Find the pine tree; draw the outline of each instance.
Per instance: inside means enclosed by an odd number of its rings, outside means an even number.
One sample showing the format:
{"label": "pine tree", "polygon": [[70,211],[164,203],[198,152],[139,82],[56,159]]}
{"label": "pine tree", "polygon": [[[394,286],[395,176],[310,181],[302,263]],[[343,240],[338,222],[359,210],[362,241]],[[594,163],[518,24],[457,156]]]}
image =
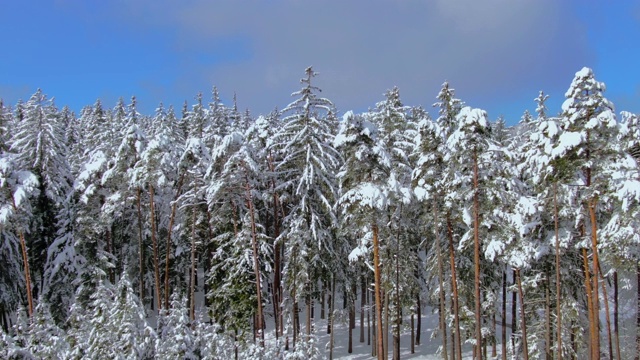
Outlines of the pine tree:
{"label": "pine tree", "polygon": [[592,261],[589,269],[585,269],[587,278],[591,277],[591,283],[586,278],[587,302],[591,309],[590,326],[590,342],[591,358],[596,359],[601,357],[599,328],[600,300],[599,294],[601,271],[598,246],[598,210],[607,206],[606,199],[607,189],[610,185],[610,175],[607,170],[612,158],[621,152],[615,141],[617,126],[612,104],[602,95],[605,89],[604,84],[595,80],[592,69],[584,68],[577,73],[565,95],[567,99],[563,104],[561,124],[563,131],[553,152],[553,156],[566,162],[573,174],[573,181],[582,188],[579,195],[583,210],[582,214],[577,215],[581,218],[579,230],[584,237],[582,247],[591,250]]}
{"label": "pine tree", "polygon": [[341,162],[340,156],[332,145],[335,126],[329,114],[335,113],[333,104],[327,99],[318,97],[319,88],[312,85],[312,79],[317,75],[310,67],[305,70],[306,77],[301,80],[303,88],[291,95],[300,97],[281,111],[288,115],[283,118],[283,125],[280,132],[274,136],[273,147],[284,156],[274,169],[285,178],[279,188],[289,193],[291,197],[287,202],[286,216],[283,221],[285,231],[280,235],[283,240],[285,256],[284,275],[287,288],[296,308],[299,299],[307,299],[307,339],[310,335],[310,297],[318,275],[327,272],[332,266],[330,259],[336,258],[338,248],[330,230],[336,219],[333,209],[335,189],[336,188],[334,175]]}
{"label": "pine tree", "polygon": [[186,305],[186,297],[179,298],[175,292],[171,297],[171,302],[170,309],[165,313],[161,312],[159,319],[159,332],[155,347],[155,354],[158,358],[167,359],[173,358],[188,359],[198,359],[197,355],[196,340]]}

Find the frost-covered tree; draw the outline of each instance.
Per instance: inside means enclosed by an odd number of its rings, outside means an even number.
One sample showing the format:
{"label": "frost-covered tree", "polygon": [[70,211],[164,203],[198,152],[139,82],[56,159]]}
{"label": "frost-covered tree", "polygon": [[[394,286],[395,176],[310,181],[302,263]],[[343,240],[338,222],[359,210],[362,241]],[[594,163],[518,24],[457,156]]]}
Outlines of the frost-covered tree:
{"label": "frost-covered tree", "polygon": [[[214,316],[221,325],[236,332],[245,333],[249,326],[251,317],[256,317],[256,334],[262,344],[264,340],[262,328],[264,323],[263,307],[264,291],[262,287],[267,278],[266,273],[270,272],[272,250],[255,205],[256,193],[260,186],[261,176],[261,166],[255,159],[255,151],[250,142],[245,141],[242,135],[234,132],[225,138],[221,145],[214,152],[214,165],[216,159],[224,159],[224,164],[218,173],[213,165],[209,170],[208,177],[212,180],[207,190],[207,201],[219,223],[227,224],[226,229],[220,226],[218,235],[214,240],[214,250],[208,282],[212,290],[207,295],[212,303]],[[228,203],[232,205],[231,215],[227,210]]]}
{"label": "frost-covered tree", "polygon": [[[310,311],[311,292],[315,287],[315,282],[332,267],[332,259],[338,258],[339,247],[331,229],[336,220],[333,208],[336,190],[335,174],[341,162],[340,156],[332,145],[336,125],[328,114],[335,114],[334,106],[329,100],[318,96],[320,89],[311,83],[316,74],[310,66],[305,72],[306,77],[300,80],[304,87],[291,95],[299,97],[281,111],[285,115],[281,130],[273,138],[273,148],[283,156],[282,160],[274,168],[283,178],[278,190],[287,192],[290,196],[286,204],[283,232],[280,236],[284,245],[285,261],[283,270],[286,287],[295,307],[299,299],[306,298],[307,306],[307,335],[310,335],[311,318]],[[298,314],[294,308],[294,317]]]}
{"label": "frost-covered tree", "polygon": [[36,307],[33,319],[29,326],[27,334],[27,340],[25,348],[36,358],[57,359],[61,359],[65,358],[70,349],[63,330],[56,325],[54,321],[47,302],[40,301]]}
{"label": "frost-covered tree", "polygon": [[[580,247],[591,250],[591,262],[590,269],[585,268],[586,276],[585,282],[588,307],[591,309],[589,325],[591,358],[595,359],[601,356],[599,329],[600,299],[600,277],[602,273],[599,257],[598,214],[610,207],[609,198],[612,177],[610,166],[622,152],[616,139],[617,124],[612,105],[604,96],[605,85],[596,80],[591,69],[584,68],[577,72],[565,95],[566,99],[562,106],[563,111],[560,125],[563,131],[553,151],[552,156],[563,161],[572,175],[571,182],[581,188],[579,195],[581,206],[577,209],[576,218],[578,224],[578,230],[583,238]],[[603,243],[600,247],[607,246]]]}
{"label": "frost-covered tree", "polygon": [[175,292],[171,297],[171,306],[167,313],[161,312],[158,321],[158,336],[155,346],[155,353],[156,357],[164,359],[178,358],[183,359],[198,359],[198,352],[196,339],[189,316],[186,301],[186,297],[179,298]]}
{"label": "frost-covered tree", "polygon": [[489,147],[492,143],[489,136],[489,125],[485,111],[468,107],[464,107],[457,116],[457,127],[447,139],[446,146],[450,149],[444,160],[456,166],[459,176],[463,178],[461,182],[462,187],[456,191],[456,196],[463,205],[463,220],[468,229],[461,240],[460,247],[466,247],[468,242],[473,241],[474,286],[475,318],[475,337],[476,353],[481,358],[480,346],[483,344],[482,321],[481,274],[480,264],[482,251],[480,236],[481,226],[489,228],[491,223],[481,223],[481,215],[480,182],[484,177],[481,171],[486,172],[488,160],[487,156]]}
{"label": "frost-covered tree", "polygon": [[375,316],[377,320],[376,341],[378,359],[384,359],[382,316],[380,246],[378,219],[386,209],[389,197],[387,183],[391,169],[390,155],[377,142],[378,129],[375,125],[362,117],[349,112],[344,115],[339,134],[335,137],[334,146],[342,151],[345,161],[337,176],[340,182],[340,192],[341,196],[338,201],[343,216],[351,216],[356,224],[363,227],[367,233],[359,243],[357,249],[351,252],[350,259],[369,253],[371,247],[373,260],[375,305]]}
{"label": "frost-covered tree", "polygon": [[[19,258],[22,262],[23,273],[21,277],[26,294],[28,315],[32,316],[33,311],[33,302],[29,254],[25,234],[29,227],[29,222],[33,212],[29,197],[38,192],[39,184],[37,177],[31,172],[24,168],[20,168],[21,164],[13,153],[1,152],[0,157],[0,229],[2,237],[2,252],[8,255],[7,259],[13,259],[14,266],[6,266],[7,275],[17,275],[16,271]],[[13,279],[8,278],[3,282],[8,290],[6,294],[2,293],[3,301],[7,301],[6,310],[14,308],[15,304],[8,303],[12,298],[16,299],[17,295],[14,290]]]}
{"label": "frost-covered tree", "polygon": [[59,118],[57,109],[52,100],[47,99],[40,89],[24,104],[22,120],[17,123],[17,128],[11,139],[11,151],[16,154],[15,160],[24,168],[32,172],[37,177],[39,185],[39,191],[36,196],[30,199],[33,211],[28,230],[25,234],[31,256],[32,273],[34,281],[34,297],[42,291],[44,280],[44,273],[47,266],[47,252],[55,240],[58,228],[56,218],[57,213],[68,199],[67,196],[70,190],[71,180],[70,168],[66,158],[67,152],[64,130]]}

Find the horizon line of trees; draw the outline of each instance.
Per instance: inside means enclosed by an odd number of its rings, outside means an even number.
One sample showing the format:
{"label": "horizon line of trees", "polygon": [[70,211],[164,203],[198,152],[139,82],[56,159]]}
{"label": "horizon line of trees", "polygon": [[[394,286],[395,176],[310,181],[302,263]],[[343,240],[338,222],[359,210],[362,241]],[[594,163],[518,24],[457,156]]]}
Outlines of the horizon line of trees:
{"label": "horizon line of trees", "polygon": [[[329,357],[333,358],[333,323],[339,313],[348,321],[350,353],[358,311],[360,315],[360,342],[371,344],[371,354],[380,360],[401,358],[400,331],[411,328],[411,352],[421,340],[421,316],[426,306],[435,310],[442,358],[462,360],[463,345],[470,346],[476,359],[514,356],[551,359],[620,359],[640,356],[640,223],[640,123],[637,114],[621,111],[619,120],[590,68],[576,72],[558,116],[548,116],[545,93],[538,94],[536,115],[525,112],[517,126],[508,127],[502,117],[491,122],[484,110],[466,107],[446,81],[437,96],[438,118],[432,119],[423,107],[404,105],[395,87],[371,110],[358,114],[348,111],[339,120],[337,108],[312,83],[316,73],[309,66],[291,105],[258,118],[222,103],[215,87],[207,104],[200,93],[191,107],[185,102],[180,114],[161,104],[151,116],[138,113],[135,97],[108,110],[99,100],[76,115],[66,107],[61,110],[41,91],[10,109],[0,102],[0,349],[1,357],[109,358],[121,355],[136,358],[314,358],[323,356],[313,334],[317,306],[330,334]],[[275,342],[265,341],[266,317],[274,324]],[[638,292],[637,300],[619,297],[624,289]],[[636,323],[621,307],[636,310]],[[148,324],[151,314],[159,317],[155,329]]]}

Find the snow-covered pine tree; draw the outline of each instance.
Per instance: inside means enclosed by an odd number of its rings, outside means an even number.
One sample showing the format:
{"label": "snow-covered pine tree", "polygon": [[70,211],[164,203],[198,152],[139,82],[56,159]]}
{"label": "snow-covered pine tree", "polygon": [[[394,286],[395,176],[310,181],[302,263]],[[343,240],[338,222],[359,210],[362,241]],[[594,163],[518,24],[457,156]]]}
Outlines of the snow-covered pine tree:
{"label": "snow-covered pine tree", "polygon": [[[7,259],[12,259],[13,266],[7,266],[7,275],[15,273],[16,265],[22,262],[22,277],[16,277],[23,280],[22,286],[24,287],[27,300],[27,310],[30,317],[33,312],[33,302],[30,263],[25,234],[28,229],[33,210],[30,200],[31,194],[37,194],[40,187],[37,176],[25,168],[21,168],[21,163],[15,154],[7,152],[0,152],[0,222],[3,240],[2,251],[12,255]],[[7,301],[19,295],[13,291],[7,291]],[[15,288],[14,279],[6,279],[9,288]],[[15,307],[15,303],[8,305],[5,311]]]}
{"label": "snow-covered pine tree", "polygon": [[56,217],[57,213],[68,199],[67,195],[71,188],[71,175],[67,157],[64,129],[61,123],[54,103],[39,90],[24,104],[24,115],[11,139],[11,149],[16,155],[16,161],[20,163],[22,167],[32,172],[37,177],[39,184],[39,191],[36,196],[30,199],[34,217],[30,218],[29,229],[25,234],[30,253],[31,271],[33,277],[34,297],[41,293],[44,281],[44,273],[47,266],[47,252],[54,241],[58,232]]}
{"label": "snow-covered pine tree", "polygon": [[49,308],[48,304],[41,299],[36,307],[33,319],[26,334],[27,340],[25,348],[28,351],[36,358],[49,359],[61,359],[65,358],[70,350],[69,344],[67,343],[64,331],[56,325]]}
{"label": "snow-covered pine tree", "polygon": [[[332,259],[341,258],[339,240],[334,238],[331,227],[337,221],[332,207],[335,201],[336,187],[335,174],[341,163],[340,155],[332,146],[336,125],[328,114],[335,114],[334,107],[330,100],[317,96],[320,89],[311,83],[316,74],[310,66],[305,71],[306,77],[300,80],[304,87],[291,95],[299,97],[281,111],[287,115],[282,119],[283,123],[281,130],[273,137],[273,146],[283,157],[274,169],[284,178],[278,190],[287,191],[291,197],[286,204],[286,215],[281,236],[284,248],[285,260],[283,271],[285,285],[295,308],[299,299],[305,299],[307,306],[307,337],[310,337],[311,325],[310,306],[311,296],[321,274],[326,274],[333,270]],[[294,318],[297,313],[294,308]]]}
{"label": "snow-covered pine tree", "polygon": [[[414,139],[417,134],[416,125],[411,116],[409,107],[404,106],[401,101],[398,88],[395,87],[385,93],[385,100],[376,104],[376,109],[369,115],[378,128],[378,143],[391,157],[391,170],[387,184],[389,197],[389,201],[386,214],[387,226],[381,227],[381,235],[388,240],[382,250],[382,263],[390,265],[384,267],[385,271],[382,282],[390,285],[382,291],[385,297],[391,299],[388,303],[394,307],[393,315],[384,317],[393,322],[393,339],[394,359],[399,358],[401,317],[401,304],[400,294],[410,294],[408,279],[403,275],[403,284],[400,283],[400,268],[407,269],[413,269],[417,263],[417,243],[411,244],[407,241],[416,237],[409,236],[408,230],[415,221],[410,221],[412,217],[419,212],[419,208],[412,208],[411,173],[413,169],[413,163],[411,156],[414,152]],[[385,307],[385,312],[391,315],[391,309]],[[391,324],[385,321],[385,328]],[[414,276],[414,272],[410,271],[410,277]],[[411,301],[405,298],[403,302]],[[385,339],[385,346],[389,342]],[[403,265],[399,264],[402,258]],[[400,292],[401,287],[406,288]]]}
{"label": "snow-covered pine tree", "polygon": [[160,312],[158,320],[158,335],[155,346],[155,357],[162,359],[187,359],[191,360],[199,359],[196,337],[192,328],[193,324],[190,320],[185,297],[180,298],[178,293],[171,294],[171,304],[167,313]]}
{"label": "snow-covered pine tree", "polygon": [[[461,185],[471,185],[470,187],[459,189],[457,193],[459,198],[463,205],[463,220],[468,229],[460,242],[459,248],[467,247],[472,238],[474,251],[474,271],[475,337],[476,355],[481,359],[481,347],[483,343],[482,321],[481,270],[480,266],[482,250],[480,236],[481,226],[486,227],[487,223],[481,224],[480,214],[481,208],[481,199],[480,182],[484,180],[490,159],[486,156],[490,147],[493,143],[489,136],[490,129],[486,111],[464,107],[457,116],[457,127],[447,139],[446,146],[450,149],[445,156],[445,161],[457,166],[457,172],[462,179]],[[483,189],[487,187],[484,183]],[[487,221],[483,217],[483,222]]]}
{"label": "snow-covered pine tree", "polygon": [[576,218],[583,239],[578,246],[591,252],[590,270],[585,268],[586,276],[585,280],[587,300],[591,313],[589,324],[591,359],[597,359],[601,357],[599,314],[600,314],[600,285],[605,286],[600,280],[603,274],[599,257],[599,247],[606,247],[605,244],[599,245],[598,228],[602,228],[598,222],[606,221],[611,214],[610,205],[608,201],[611,185],[611,175],[609,168],[622,151],[620,144],[616,141],[617,124],[612,104],[604,96],[605,85],[596,80],[592,70],[585,67],[576,73],[571,85],[565,94],[566,100],[562,106],[563,111],[560,124],[563,131],[552,154],[553,158],[562,159],[572,174],[571,183],[580,187],[579,195],[581,206]]}
{"label": "snow-covered pine tree", "polygon": [[380,260],[380,250],[378,220],[386,209],[388,204],[388,190],[387,183],[391,169],[390,155],[377,142],[378,129],[375,125],[364,118],[351,112],[344,114],[339,133],[334,140],[334,146],[342,152],[345,161],[337,175],[340,183],[340,197],[337,205],[343,217],[350,217],[354,227],[362,227],[367,234],[362,237],[357,248],[352,251],[348,258],[353,261],[360,257],[367,260],[371,250],[373,259],[375,306],[375,316],[377,326],[375,343],[378,359],[383,360],[385,352],[383,338],[381,291],[382,287]]}
{"label": "snow-covered pine tree", "polygon": [[[250,327],[252,317],[256,319],[255,336],[264,344],[263,329],[264,322],[263,307],[264,292],[262,284],[266,284],[271,267],[272,248],[264,227],[261,223],[255,204],[257,190],[261,187],[263,163],[256,162],[255,150],[250,142],[237,132],[229,134],[214,152],[214,162],[208,171],[207,178],[210,184],[207,188],[207,202],[216,219],[218,236],[214,239],[214,251],[210,270],[208,284],[212,290],[207,294],[212,304],[214,317],[222,326],[244,334]],[[223,166],[216,171],[216,160],[222,160]]]}

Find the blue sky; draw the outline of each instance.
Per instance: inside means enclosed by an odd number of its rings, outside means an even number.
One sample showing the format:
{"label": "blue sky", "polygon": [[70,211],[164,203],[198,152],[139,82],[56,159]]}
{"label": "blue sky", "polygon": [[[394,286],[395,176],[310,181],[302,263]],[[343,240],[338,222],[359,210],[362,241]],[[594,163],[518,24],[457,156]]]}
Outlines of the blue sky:
{"label": "blue sky", "polygon": [[93,0],[21,1],[0,0],[3,9],[0,18],[0,96],[6,104],[15,104],[18,99],[26,99],[39,87],[60,106],[69,105],[75,112],[99,99],[107,106],[113,106],[119,97],[137,96],[140,112],[151,115],[160,102],[180,109],[186,99],[191,105],[199,91],[208,99],[213,85],[218,86],[223,102],[230,104],[235,91],[241,111],[247,108],[255,115],[286,106],[292,99],[290,94],[298,89],[304,69],[311,64],[318,73],[317,84],[342,113],[349,110],[363,111],[381,101],[386,90],[398,85],[405,105],[422,105],[435,115],[432,105],[443,81],[448,80],[464,103],[487,110],[492,120],[503,114],[511,124],[517,122],[525,109],[534,110],[539,89],[550,95],[549,113],[556,114],[575,72],[586,66],[593,68],[597,79],[607,84],[606,96],[621,110],[640,113],[640,4],[632,1],[601,2],[591,1],[521,0],[347,0],[306,1],[302,0],[190,0],[180,1],[158,0]]}

